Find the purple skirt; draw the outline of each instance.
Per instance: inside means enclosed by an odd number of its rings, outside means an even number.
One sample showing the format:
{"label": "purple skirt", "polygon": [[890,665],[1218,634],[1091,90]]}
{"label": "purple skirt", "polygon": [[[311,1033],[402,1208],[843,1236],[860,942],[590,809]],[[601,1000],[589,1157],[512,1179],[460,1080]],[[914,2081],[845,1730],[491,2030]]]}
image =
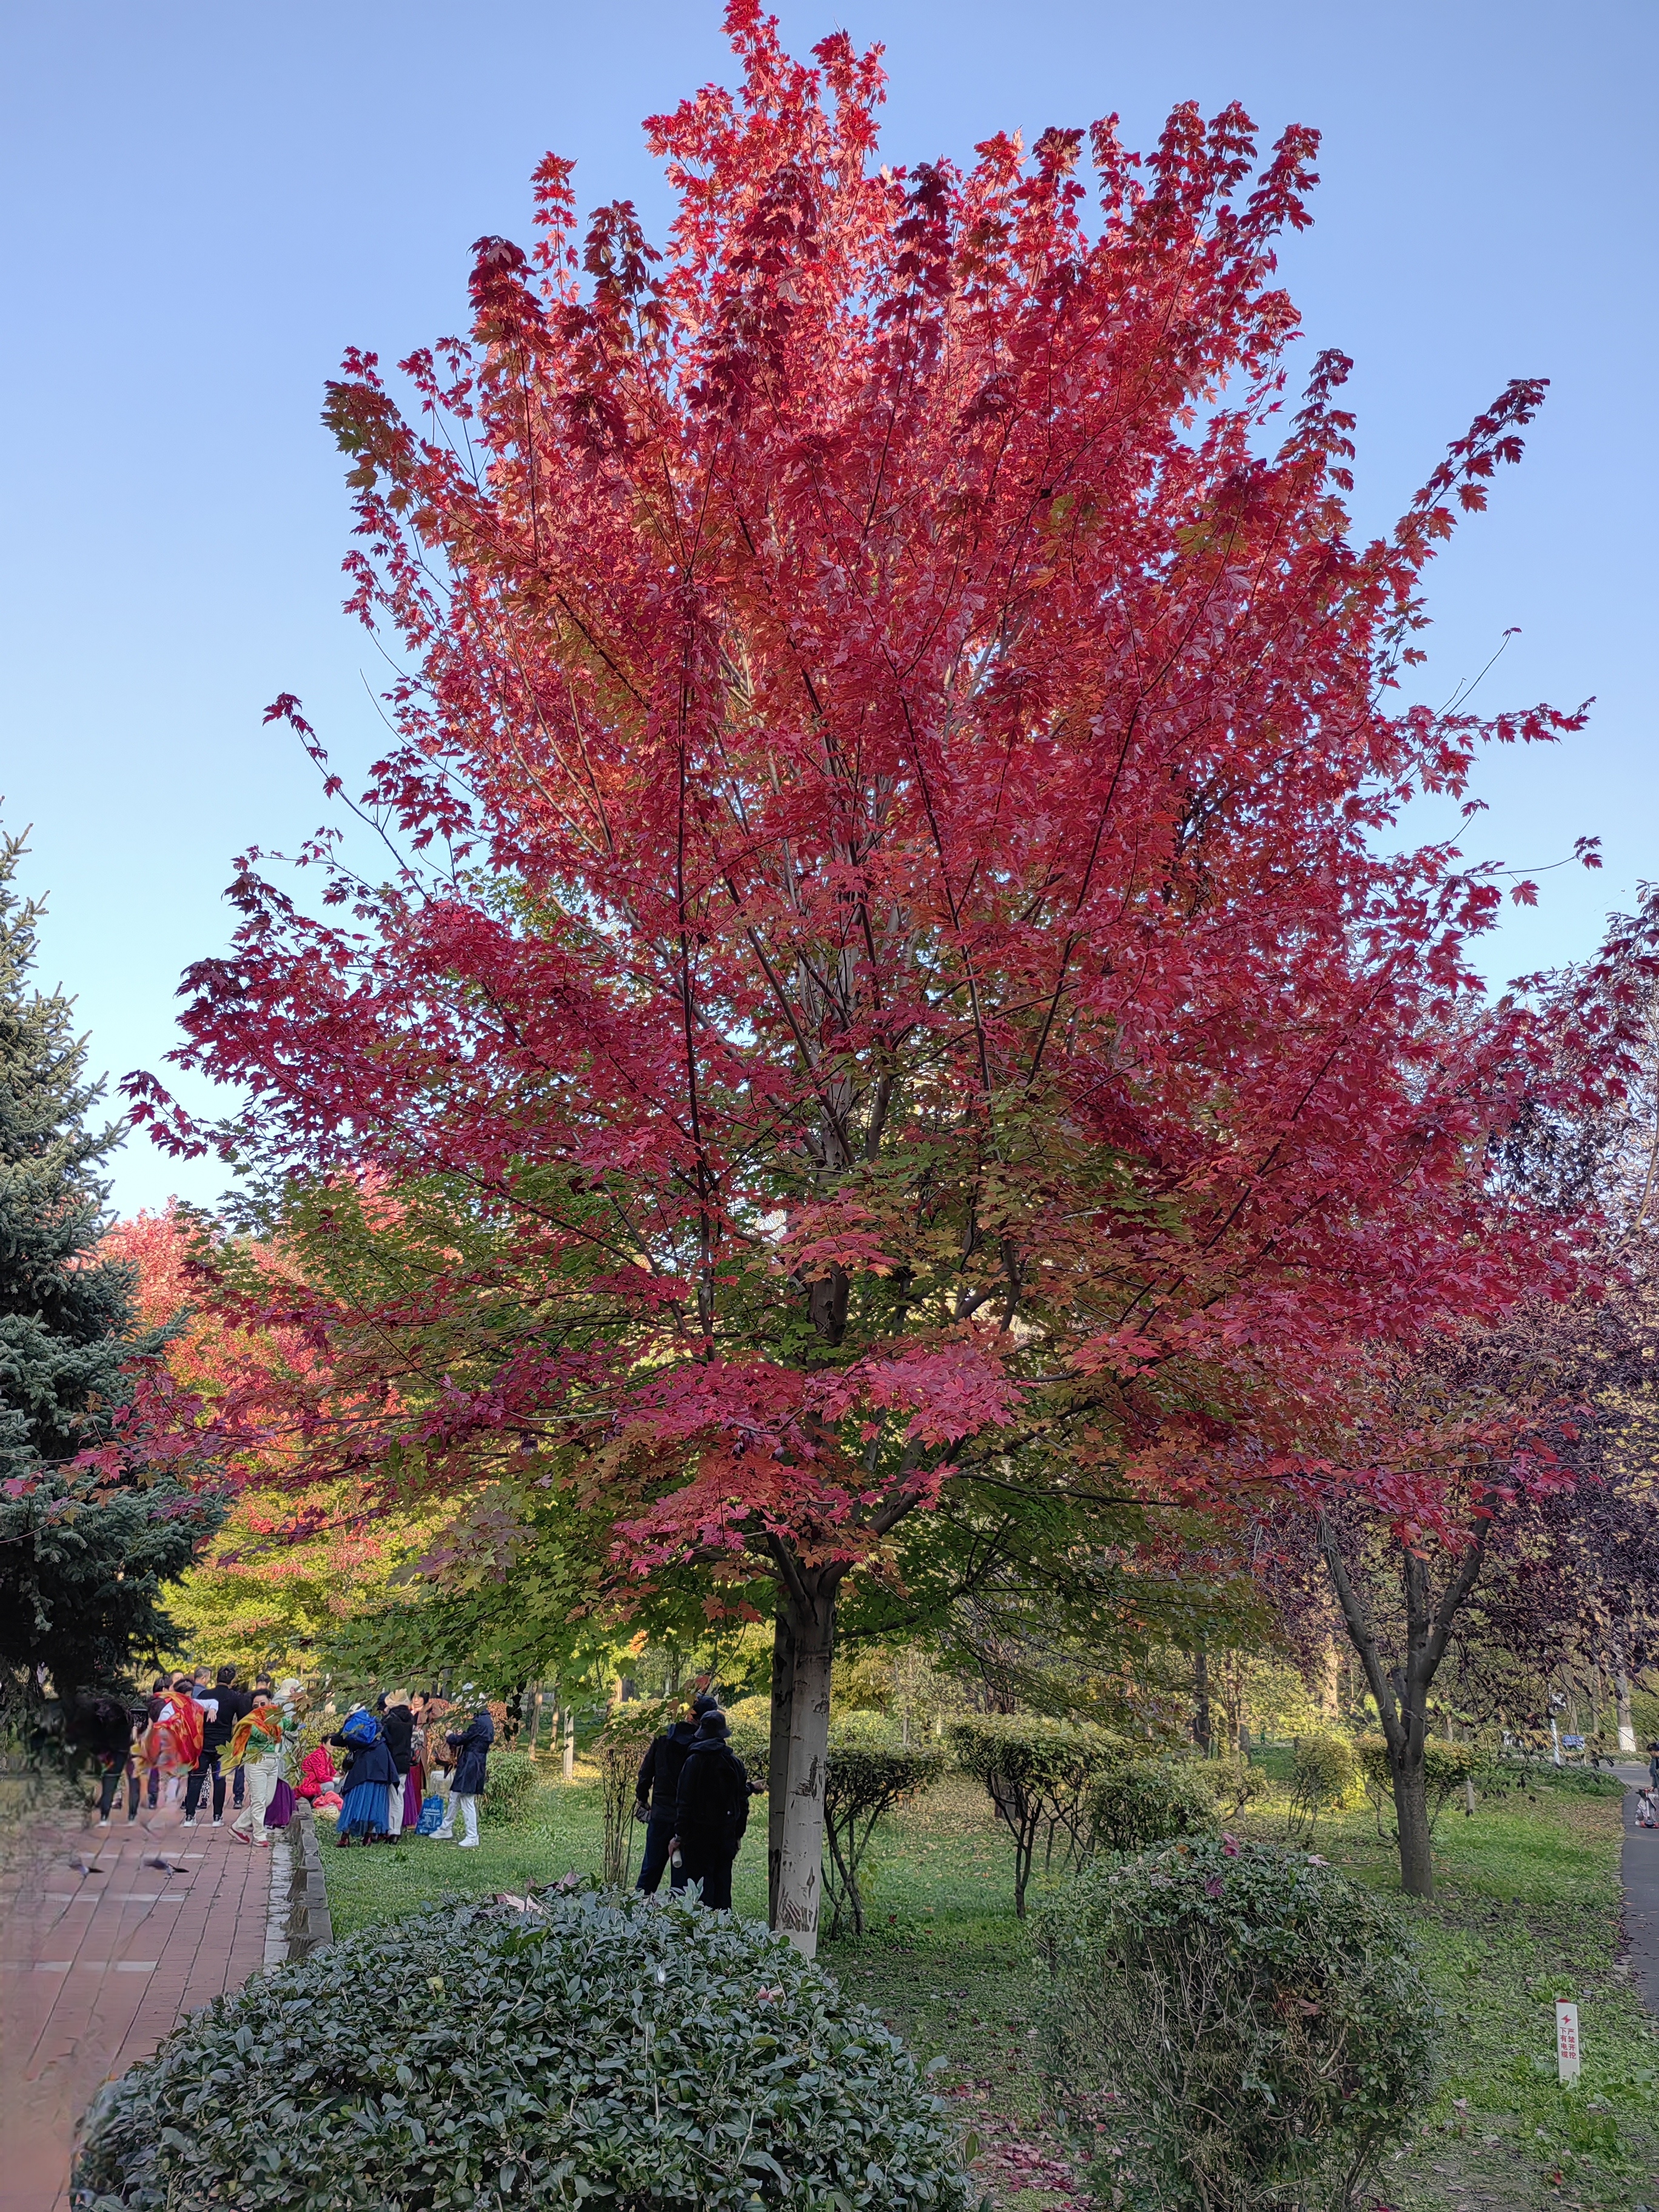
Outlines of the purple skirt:
{"label": "purple skirt", "polygon": [[419,1771],[412,1765],[405,1778],[403,1808],[403,1824],[407,1828],[413,1829],[417,1827],[421,1816],[422,1798]]}

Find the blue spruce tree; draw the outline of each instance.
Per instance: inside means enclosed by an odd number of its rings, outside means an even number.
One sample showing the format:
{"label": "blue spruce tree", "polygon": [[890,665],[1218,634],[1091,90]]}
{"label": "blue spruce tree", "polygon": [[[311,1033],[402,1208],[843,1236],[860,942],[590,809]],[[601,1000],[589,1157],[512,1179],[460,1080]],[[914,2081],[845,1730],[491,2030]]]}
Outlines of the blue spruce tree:
{"label": "blue spruce tree", "polygon": [[99,1255],[108,1192],[100,1172],[121,1132],[90,1121],[102,1090],[85,1079],[86,1042],[75,1033],[70,1000],[33,988],[39,908],[14,888],[22,841],[0,832],[0,1699],[13,1726],[24,1723],[54,1693],[65,1702],[88,1687],[119,1685],[131,1667],[173,1648],[175,1634],[161,1601],[164,1586],[181,1575],[222,1515],[216,1502],[182,1493],[173,1482],[106,1481],[72,1465],[78,1454],[105,1439],[130,1390],[134,1363],[160,1357],[167,1332],[139,1329],[131,1269]]}

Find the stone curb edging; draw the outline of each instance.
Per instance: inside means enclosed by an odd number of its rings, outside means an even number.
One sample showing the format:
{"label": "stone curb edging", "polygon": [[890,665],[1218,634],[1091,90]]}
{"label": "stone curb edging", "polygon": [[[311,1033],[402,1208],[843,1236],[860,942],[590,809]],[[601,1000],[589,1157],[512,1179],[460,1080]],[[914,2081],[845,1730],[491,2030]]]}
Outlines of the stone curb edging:
{"label": "stone curb edging", "polygon": [[273,1844],[264,1965],[267,1967],[303,1959],[332,1942],[333,1933],[313,1808],[301,1800],[287,1829],[280,1833]]}

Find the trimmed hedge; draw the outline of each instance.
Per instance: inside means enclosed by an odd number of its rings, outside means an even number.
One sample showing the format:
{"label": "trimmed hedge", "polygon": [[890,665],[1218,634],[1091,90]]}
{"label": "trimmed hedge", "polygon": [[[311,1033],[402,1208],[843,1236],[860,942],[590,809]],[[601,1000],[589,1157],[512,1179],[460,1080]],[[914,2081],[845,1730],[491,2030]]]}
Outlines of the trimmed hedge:
{"label": "trimmed hedge", "polygon": [[541,1784],[535,1760],[529,1753],[491,1751],[486,1771],[486,1785],[482,1802],[483,1816],[488,1823],[516,1826],[529,1820]]}
{"label": "trimmed hedge", "polygon": [[258,1975],[175,2029],[154,2057],[104,2088],[89,2112],[74,2179],[82,2212],[476,2212],[476,2207],[622,2205],[632,2212],[963,2212],[977,2200],[960,2170],[954,2130],[896,2037],[781,1940],[727,1916],[627,1893],[550,1893],[529,1907],[451,1905],[362,1931],[301,1962]]}
{"label": "trimmed hedge", "polygon": [[961,1768],[981,1781],[1015,1844],[1015,1913],[1024,1919],[1038,1838],[1046,1834],[1045,1866],[1051,1863],[1055,1839],[1063,1832],[1067,1857],[1081,1850],[1090,1786],[1103,1770],[1127,1758],[1127,1747],[1122,1740],[1097,1726],[1024,1715],[988,1715],[956,1723],[947,1735]]}
{"label": "trimmed hedge", "polygon": [[1109,1768],[1092,1784],[1088,1801],[1091,1842],[1095,1850],[1134,1854],[1170,1839],[1209,1830],[1217,1825],[1217,1802],[1197,1761],[1176,1765],[1152,1759],[1135,1759]]}
{"label": "trimmed hedge", "polygon": [[1103,2202],[1228,2212],[1278,2212],[1289,2204],[1345,2204],[1386,2145],[1404,2130],[1431,2087],[1435,2011],[1399,1916],[1379,1898],[1301,1850],[1223,1837],[1180,1843],[1121,1867],[1099,1860],[1039,1911],[1035,1941],[1047,1972],[1042,2008],[1042,2054],[1051,2081],[1102,2157],[1093,2178]]}

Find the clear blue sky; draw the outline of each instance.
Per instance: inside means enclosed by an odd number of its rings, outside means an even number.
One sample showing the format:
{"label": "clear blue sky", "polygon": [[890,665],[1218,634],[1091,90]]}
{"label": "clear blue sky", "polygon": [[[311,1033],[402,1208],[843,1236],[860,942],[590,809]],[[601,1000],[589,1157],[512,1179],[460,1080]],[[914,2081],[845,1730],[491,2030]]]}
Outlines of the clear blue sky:
{"label": "clear blue sky", "polygon": [[[321,386],[349,342],[396,356],[464,322],[468,244],[483,232],[527,234],[530,169],[548,146],[576,156],[583,204],[632,195],[659,233],[665,203],[638,119],[728,67],[714,3],[640,0],[623,6],[292,0],[280,9],[58,0],[7,11],[0,76],[5,455],[0,787],[10,824],[34,824],[27,887],[50,894],[44,977],[76,993],[99,1068],[161,1064],[183,965],[224,944],[229,860],[246,844],[291,845],[321,817],[313,771],[259,716],[278,690],[293,690],[348,768],[374,744],[373,647],[337,611],[349,519],[338,460],[317,422]],[[1357,358],[1361,520],[1385,520],[1474,412],[1516,373],[1554,380],[1526,459],[1436,568],[1433,681],[1443,693],[1521,626],[1481,701],[1599,698],[1590,732],[1570,748],[1498,763],[1470,852],[1530,866],[1560,859],[1580,834],[1604,838],[1606,873],[1547,875],[1541,908],[1510,922],[1489,963],[1498,976],[1578,956],[1659,864],[1651,680],[1656,32],[1651,0],[1256,0],[857,1],[842,13],[789,0],[781,16],[798,52],[837,23],[889,52],[888,158],[961,155],[995,128],[1082,123],[1116,108],[1130,144],[1148,144],[1172,102],[1243,100],[1268,137],[1294,118],[1324,131],[1316,227],[1284,256],[1313,349],[1337,343]],[[218,1190],[216,1168],[175,1168],[135,1140],[117,1167],[123,1207]]]}

